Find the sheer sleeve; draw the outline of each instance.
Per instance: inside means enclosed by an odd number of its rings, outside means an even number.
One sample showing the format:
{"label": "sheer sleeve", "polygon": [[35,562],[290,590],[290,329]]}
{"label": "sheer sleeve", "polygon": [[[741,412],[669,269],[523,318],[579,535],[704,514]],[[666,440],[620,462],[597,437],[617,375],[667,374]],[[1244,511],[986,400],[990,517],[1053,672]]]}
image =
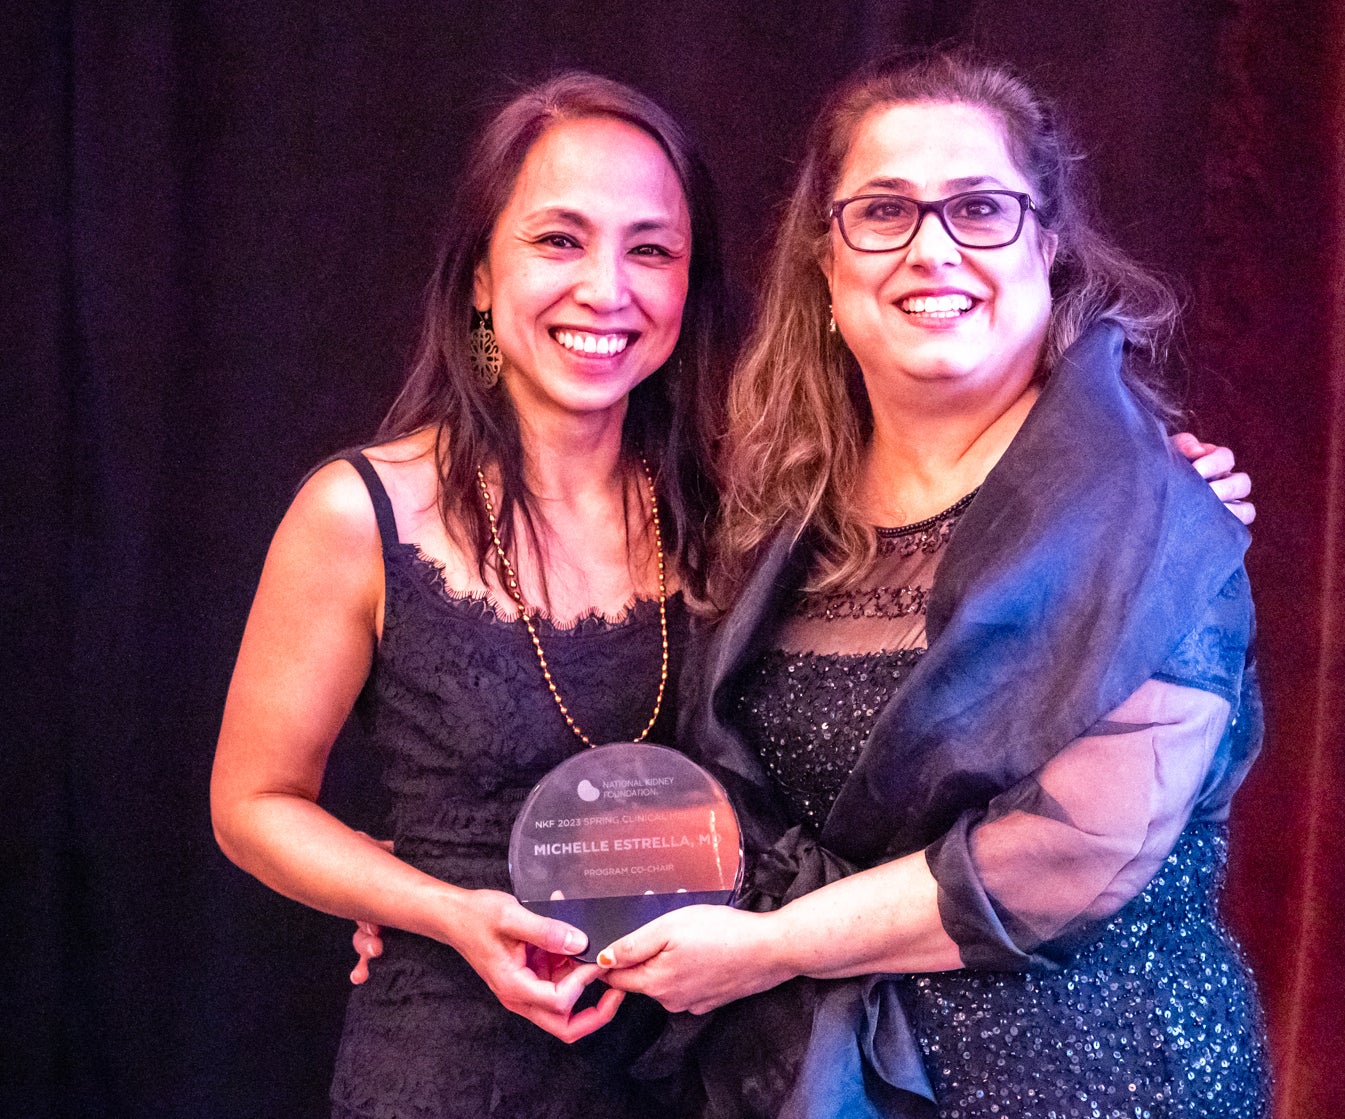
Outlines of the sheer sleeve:
{"label": "sheer sleeve", "polygon": [[949,832],[925,852],[940,887],[940,915],[968,967],[1022,967],[1056,960],[1075,937],[1111,917],[1144,888],[1171,850],[1190,817],[1230,720],[1229,700],[1210,691],[1152,678],[1082,737],[1070,743],[1033,774],[993,799],[986,807],[964,813]]}

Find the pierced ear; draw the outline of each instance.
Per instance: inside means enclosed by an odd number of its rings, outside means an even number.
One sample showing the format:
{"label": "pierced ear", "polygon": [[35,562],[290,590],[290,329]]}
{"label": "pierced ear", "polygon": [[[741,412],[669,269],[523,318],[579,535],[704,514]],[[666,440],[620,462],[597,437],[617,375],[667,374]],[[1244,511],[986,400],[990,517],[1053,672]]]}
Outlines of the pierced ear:
{"label": "pierced ear", "polygon": [[491,307],[491,279],[488,261],[483,259],[475,268],[473,276],[473,307],[478,311],[488,311]]}
{"label": "pierced ear", "polygon": [[838,330],[835,319],[832,295],[832,287],[830,277],[826,271],[820,268],[827,293],[826,299],[827,313],[827,332],[832,335],[837,334]]}

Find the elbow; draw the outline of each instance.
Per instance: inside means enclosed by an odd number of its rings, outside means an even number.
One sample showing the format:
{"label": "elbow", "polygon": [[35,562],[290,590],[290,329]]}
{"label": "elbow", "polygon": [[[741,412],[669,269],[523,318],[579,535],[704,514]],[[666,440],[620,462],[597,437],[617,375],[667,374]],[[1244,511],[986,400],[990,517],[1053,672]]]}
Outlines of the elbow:
{"label": "elbow", "polygon": [[220,850],[231,862],[238,863],[233,838],[227,823],[222,819],[218,813],[212,810],[212,828],[215,841]]}
{"label": "elbow", "polygon": [[236,818],[237,814],[235,803],[223,794],[216,784],[212,783],[210,802],[211,825],[215,842],[223,854],[236,865],[243,866]]}
{"label": "elbow", "polygon": [[250,841],[258,822],[254,791],[233,779],[217,764],[210,783],[209,806],[213,836],[219,849],[231,862],[250,873],[254,873],[248,855],[254,844]]}
{"label": "elbow", "polygon": [[1118,829],[1111,835],[1096,837],[1096,855],[1100,866],[1110,870],[1113,875],[1119,875],[1143,855],[1150,837],[1150,824],[1148,820],[1133,822],[1130,826]]}
{"label": "elbow", "polygon": [[315,807],[315,796],[302,791],[227,779],[217,772],[212,780],[210,794],[211,825],[216,844],[227,859],[245,871],[265,881],[271,872],[279,852],[292,848],[302,840],[304,827],[311,822],[304,811]]}

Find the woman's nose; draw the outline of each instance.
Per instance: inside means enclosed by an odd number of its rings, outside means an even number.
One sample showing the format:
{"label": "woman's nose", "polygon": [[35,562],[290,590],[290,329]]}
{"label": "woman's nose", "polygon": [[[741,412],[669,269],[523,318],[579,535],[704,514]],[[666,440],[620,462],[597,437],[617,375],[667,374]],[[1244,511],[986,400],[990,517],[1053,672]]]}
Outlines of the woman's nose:
{"label": "woman's nose", "polygon": [[941,219],[941,215],[935,212],[924,212],[914,236],[907,248],[907,261],[913,264],[933,268],[959,263],[961,259],[961,249],[951,236]]}
{"label": "woman's nose", "polygon": [[625,271],[623,254],[612,252],[594,251],[587,256],[576,292],[576,298],[581,302],[598,310],[606,311],[620,309],[630,301],[630,294]]}

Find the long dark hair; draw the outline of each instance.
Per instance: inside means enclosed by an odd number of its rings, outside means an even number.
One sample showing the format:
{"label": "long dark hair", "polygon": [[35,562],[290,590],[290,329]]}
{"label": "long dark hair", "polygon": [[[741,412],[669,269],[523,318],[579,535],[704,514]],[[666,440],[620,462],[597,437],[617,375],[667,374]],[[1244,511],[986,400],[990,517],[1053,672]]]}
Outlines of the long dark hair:
{"label": "long dark hair", "polygon": [[824,106],[815,125],[774,246],[757,321],[730,385],[721,507],[722,529],[714,598],[729,601],[763,543],[784,523],[806,524],[817,543],[819,589],[844,586],[868,566],[874,545],[872,533],[853,508],[854,492],[870,424],[867,398],[853,357],[828,329],[829,293],[819,264],[829,235],[828,209],[858,127],[875,108],[900,103],[958,103],[982,108],[1002,126],[1011,159],[1028,180],[1043,222],[1059,239],[1050,277],[1052,308],[1039,369],[1047,377],[1063,351],[1093,322],[1108,317],[1121,325],[1128,343],[1123,374],[1136,397],[1161,420],[1170,421],[1178,414],[1152,372],[1162,362],[1177,320],[1178,303],[1167,286],[1130,259],[1101,232],[1091,213],[1077,155],[1052,106],[1009,69],[966,48],[902,50],[870,64],[840,85]]}
{"label": "long dark hair", "polygon": [[428,426],[435,428],[440,511],[448,532],[474,555],[483,577],[492,548],[485,514],[477,495],[477,466],[497,469],[501,488],[499,518],[504,542],[508,548],[521,522],[535,536],[535,498],[527,486],[518,418],[507,393],[485,387],[469,361],[474,272],[487,252],[494,226],[508,201],[528,152],[550,127],[570,119],[611,118],[640,128],[660,145],[678,176],[688,207],[692,239],[688,292],[678,342],[666,363],[632,391],[623,428],[623,452],[629,469],[640,454],[649,462],[663,515],[665,546],[679,568],[684,586],[694,598],[703,595],[716,496],[706,466],[710,441],[721,427],[722,384],[730,356],[723,270],[712,183],[701,157],[680,125],[649,98],[624,84],[586,72],[568,71],[513,96],[485,125],[467,158],[449,216],[447,232],[428,291],[420,338],[407,380],[378,432],[380,441],[396,439]]}

